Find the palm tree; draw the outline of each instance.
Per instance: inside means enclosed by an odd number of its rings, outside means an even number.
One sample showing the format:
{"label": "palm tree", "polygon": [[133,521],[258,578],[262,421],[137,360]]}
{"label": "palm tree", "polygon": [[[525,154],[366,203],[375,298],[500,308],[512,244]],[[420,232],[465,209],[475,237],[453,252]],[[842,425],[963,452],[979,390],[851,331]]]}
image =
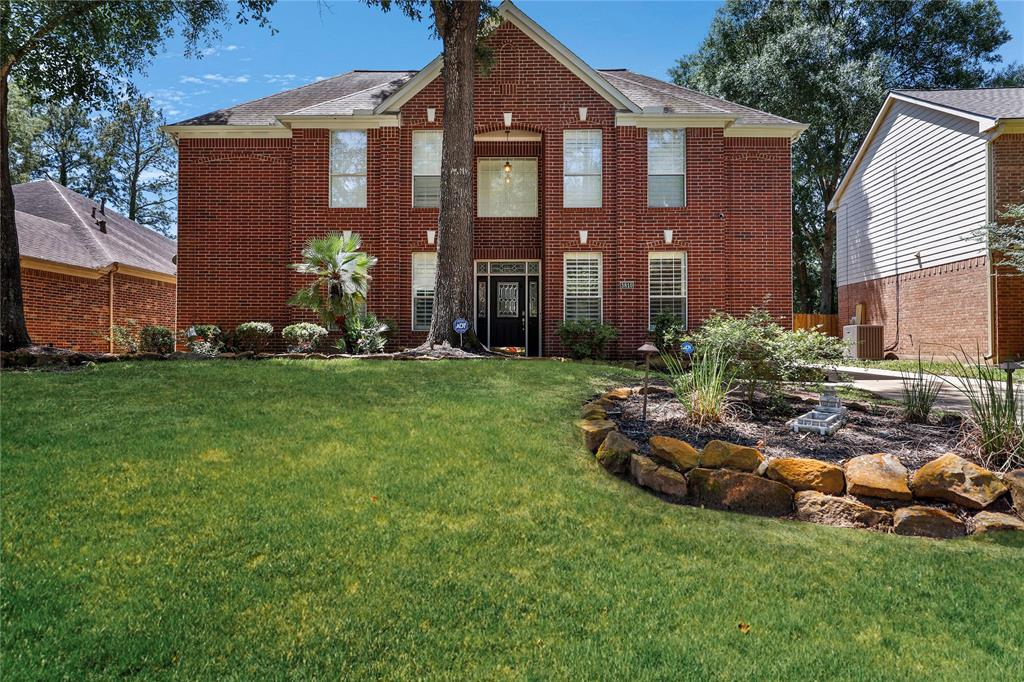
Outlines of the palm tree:
{"label": "palm tree", "polygon": [[289,300],[287,304],[315,311],[324,325],[328,328],[356,311],[365,304],[371,278],[369,271],[377,262],[377,258],[360,251],[361,239],[359,235],[349,232],[342,234],[333,232],[324,237],[311,238],[302,251],[302,262],[288,266],[297,272],[314,277],[307,286],[299,290]]}

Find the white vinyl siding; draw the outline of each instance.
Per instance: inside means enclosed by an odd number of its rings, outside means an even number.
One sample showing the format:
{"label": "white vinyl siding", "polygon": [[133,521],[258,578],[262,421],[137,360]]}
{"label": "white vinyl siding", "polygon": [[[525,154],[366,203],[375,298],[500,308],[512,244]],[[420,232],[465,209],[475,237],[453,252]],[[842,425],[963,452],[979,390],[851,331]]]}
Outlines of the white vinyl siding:
{"label": "white vinyl siding", "polygon": [[367,137],[365,131],[334,131],[331,138],[330,155],[330,207],[361,208],[367,207]]}
{"label": "white vinyl siding", "polygon": [[565,253],[564,258],[564,321],[591,320],[599,322],[602,320],[602,257],[600,253]]}
{"label": "white vinyl siding", "polygon": [[648,266],[649,324],[652,328],[655,318],[662,313],[670,313],[685,326],[687,322],[687,262],[685,252],[650,252]]}
{"label": "white vinyl siding", "polygon": [[648,207],[684,207],[686,202],[685,161],[685,129],[648,129]]}
{"label": "white vinyl siding", "polygon": [[[538,213],[538,166],[536,158],[477,158],[478,205],[477,214],[480,217],[536,217]],[[512,165],[512,171],[508,176],[511,182],[506,182],[506,174],[503,169],[507,160]]]}
{"label": "white vinyl siding", "polygon": [[602,206],[602,130],[565,130],[563,136],[563,208],[598,208]]}
{"label": "white vinyl siding", "polygon": [[412,138],[413,166],[413,207],[420,208],[439,208],[441,164],[442,135],[441,131],[414,131]]}
{"label": "white vinyl siding", "polygon": [[430,329],[434,298],[437,264],[437,252],[419,252],[413,253],[412,302],[413,322],[412,329],[418,331],[425,331]]}
{"label": "white vinyl siding", "polygon": [[988,220],[988,155],[985,137],[978,132],[978,123],[907,102],[895,101],[855,171],[837,209],[837,282],[841,286],[985,255],[985,245],[970,235]]}

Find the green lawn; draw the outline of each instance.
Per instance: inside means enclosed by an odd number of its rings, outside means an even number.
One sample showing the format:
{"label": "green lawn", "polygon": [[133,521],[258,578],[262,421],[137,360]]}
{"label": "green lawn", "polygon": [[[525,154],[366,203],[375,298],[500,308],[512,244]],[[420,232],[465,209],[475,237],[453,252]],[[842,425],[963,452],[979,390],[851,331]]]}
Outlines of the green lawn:
{"label": "green lawn", "polygon": [[600,388],[630,379],[627,370],[595,365],[510,361],[464,362],[221,362],[115,363],[75,373],[2,374],[2,668],[4,680],[99,677],[281,679],[451,678],[500,679],[1024,679],[1024,542],[1007,536],[942,542],[823,527],[673,506],[604,473],[578,442],[571,423],[582,400]]}
{"label": "green lawn", "polygon": [[[918,372],[918,360],[906,358],[893,360],[844,360],[842,364],[894,371],[905,372]],[[922,358],[921,365],[926,373],[945,375],[955,375],[962,374],[966,369],[968,376],[976,376],[977,374],[972,365],[968,363],[963,367],[954,361],[939,361]],[[991,367],[992,376],[1000,380],[1005,380],[1005,371],[999,368]]]}

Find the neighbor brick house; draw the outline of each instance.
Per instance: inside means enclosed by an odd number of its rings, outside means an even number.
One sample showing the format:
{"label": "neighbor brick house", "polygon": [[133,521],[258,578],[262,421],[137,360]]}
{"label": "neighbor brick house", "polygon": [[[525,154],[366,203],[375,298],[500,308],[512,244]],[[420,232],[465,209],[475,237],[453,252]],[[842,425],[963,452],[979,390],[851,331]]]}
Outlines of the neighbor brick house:
{"label": "neighbor brick house", "polygon": [[[476,331],[487,345],[526,347],[530,355],[563,354],[556,330],[563,319],[597,319],[616,326],[620,333],[615,354],[633,357],[655,313],[666,310],[695,327],[715,309],[739,313],[764,302],[784,325],[791,320],[791,144],[806,126],[625,70],[594,70],[509,2],[499,7],[502,24],[487,38],[496,60],[491,71],[475,80],[476,159],[475,184]],[[443,101],[440,57],[419,71],[355,71],[168,126],[179,147],[178,326],[207,322],[230,326],[249,320],[271,321],[276,328],[310,316],[284,303],[303,281],[289,270],[308,238],[334,230],[360,233],[365,250],[379,258],[369,296],[369,309],[396,322],[398,343],[409,346],[425,338],[433,297]]]}
{"label": "neighbor brick house", "polygon": [[14,185],[15,215],[19,244],[22,288],[27,328],[33,343],[81,351],[96,352],[112,351],[111,328],[135,320],[139,325],[158,324],[173,330],[176,326],[175,275],[175,242],[118,214],[105,206],[50,180],[36,181]]}
{"label": "neighbor brick house", "polygon": [[957,354],[961,349],[1000,361],[1024,357],[1024,277],[993,259],[979,231],[1009,205],[1024,202],[1024,87],[935,91],[895,91],[890,93],[830,205],[837,215],[837,266],[840,319],[844,324],[860,315],[862,324],[883,324],[886,350],[905,356],[943,357]]}

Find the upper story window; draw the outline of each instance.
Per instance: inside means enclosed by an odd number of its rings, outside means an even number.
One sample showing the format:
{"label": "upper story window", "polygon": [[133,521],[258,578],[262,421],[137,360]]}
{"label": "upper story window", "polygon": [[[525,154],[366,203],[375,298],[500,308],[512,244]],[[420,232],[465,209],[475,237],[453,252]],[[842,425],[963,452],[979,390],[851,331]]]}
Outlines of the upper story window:
{"label": "upper story window", "polygon": [[685,252],[650,252],[648,266],[649,324],[653,330],[656,317],[660,314],[669,314],[685,326],[687,322],[687,264]]}
{"label": "upper story window", "polygon": [[439,208],[440,190],[442,131],[414,131],[412,136],[413,192],[413,208]]}
{"label": "upper story window", "polygon": [[569,208],[584,207],[602,207],[602,130],[566,130],[563,134],[563,207]]}
{"label": "upper story window", "polygon": [[431,322],[433,307],[437,265],[437,252],[417,252],[412,254],[413,278],[412,286],[413,292],[413,330],[429,330]]}
{"label": "upper story window", "polygon": [[686,200],[685,173],[686,169],[685,156],[685,129],[648,129],[648,207],[684,207]]}
{"label": "upper story window", "polygon": [[584,320],[601,321],[602,317],[602,253],[565,253],[564,258],[564,321]]}
{"label": "upper story window", "polygon": [[536,158],[477,158],[477,216],[482,217],[536,217],[538,213],[538,163]]}
{"label": "upper story window", "polygon": [[330,154],[330,207],[365,208],[367,204],[367,131],[356,130],[332,131]]}

